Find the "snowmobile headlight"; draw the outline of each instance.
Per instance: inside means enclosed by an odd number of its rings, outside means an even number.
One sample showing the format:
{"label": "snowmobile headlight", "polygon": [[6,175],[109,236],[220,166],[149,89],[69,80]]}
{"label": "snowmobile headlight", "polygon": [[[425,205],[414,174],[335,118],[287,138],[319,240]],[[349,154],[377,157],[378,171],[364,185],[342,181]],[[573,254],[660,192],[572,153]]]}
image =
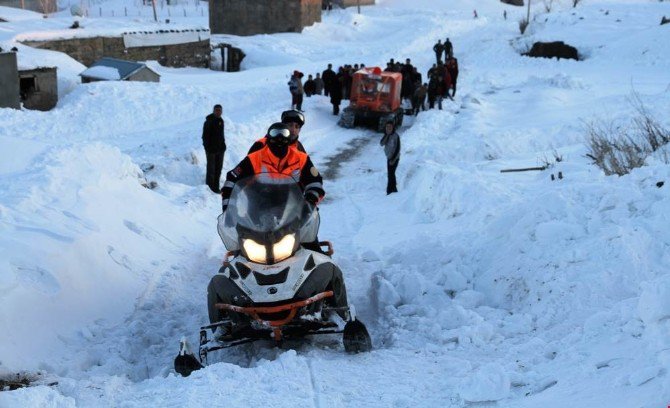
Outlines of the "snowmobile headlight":
{"label": "snowmobile headlight", "polygon": [[261,263],[266,263],[267,259],[267,255],[266,250],[264,245],[261,245],[250,239],[244,239],[243,242],[243,246],[247,256],[252,262]]}
{"label": "snowmobile headlight", "polygon": [[281,261],[289,257],[293,254],[295,243],[295,234],[290,234],[285,236],[278,242],[273,246],[273,250],[274,260],[277,262]]}

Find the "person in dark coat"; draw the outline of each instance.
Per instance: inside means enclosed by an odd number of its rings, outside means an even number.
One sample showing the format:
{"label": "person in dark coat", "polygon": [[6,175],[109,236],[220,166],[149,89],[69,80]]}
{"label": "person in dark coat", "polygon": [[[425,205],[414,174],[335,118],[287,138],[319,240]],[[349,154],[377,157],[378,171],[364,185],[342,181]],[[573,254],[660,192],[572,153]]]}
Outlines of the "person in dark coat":
{"label": "person in dark coat", "polygon": [[428,84],[428,92],[429,109],[433,109],[437,100],[438,106],[440,110],[442,109],[443,87],[443,80],[441,76],[435,73],[431,78]]}
{"label": "person in dark coat", "polygon": [[451,89],[454,91],[451,95],[452,99],[455,95],[456,91],[456,87],[459,69],[458,68],[458,63],[457,59],[452,56],[447,59],[446,64],[447,71],[449,72],[451,79]]}
{"label": "person in dark coat", "polygon": [[[418,81],[419,85],[423,82],[422,79],[422,74],[417,71],[419,70],[415,67],[413,67],[412,78],[413,82],[417,83]],[[414,87],[416,88],[418,85]]]}
{"label": "person in dark coat", "polygon": [[325,96],[329,96],[333,86],[336,74],[332,69],[332,64],[328,64],[328,68],[322,72],[321,78],[322,78],[324,85],[324,94]]}
{"label": "person in dark coat", "polygon": [[385,126],[385,132],[379,144],[384,147],[384,150],[387,160],[388,181],[387,182],[387,195],[398,191],[395,173],[399,162],[400,152],[400,148],[401,148],[399,135],[395,130],[395,126],[393,121],[388,121]]}
{"label": "person in dark coat", "polygon": [[417,116],[420,110],[426,110],[425,106],[425,102],[427,93],[427,84],[421,85],[419,81],[413,97],[412,103],[414,111],[414,115]]}
{"label": "person in dark coat", "polygon": [[427,71],[427,78],[430,79],[436,71],[437,67],[437,64],[433,64],[431,68]]}
{"label": "person in dark coat", "polygon": [[444,50],[445,60],[450,57],[453,56],[453,46],[449,39],[450,38],[447,38],[444,44]]}
{"label": "person in dark coat", "polygon": [[224,122],[222,118],[222,105],[216,104],[213,109],[213,113],[209,114],[206,118],[203,126],[202,139],[204,149],[205,149],[207,162],[206,167],[206,183],[213,192],[220,193],[220,179],[224,156],[226,148],[224,132]]}
{"label": "person in dark coat", "polygon": [[351,85],[353,80],[351,72],[351,67],[347,65],[342,71],[341,87],[342,89],[342,99],[348,100],[350,96]]}
{"label": "person in dark coat", "polygon": [[318,74],[317,72],[315,80],[314,78],[315,88],[315,94],[322,95],[324,90],[324,82],[321,77],[319,73]]}
{"label": "person in dark coat", "polygon": [[414,90],[414,85],[413,76],[414,68],[409,58],[407,58],[405,64],[401,66],[402,81],[401,86],[401,97],[404,99],[411,100]]}
{"label": "person in dark coat", "polygon": [[337,75],[336,74],[331,91],[330,97],[331,103],[333,106],[333,114],[338,116],[339,112],[339,106],[341,102],[342,98],[342,69],[341,67]]}
{"label": "person in dark coat", "polygon": [[442,55],[444,51],[444,46],[441,41],[442,40],[438,40],[438,42],[434,45],[433,49],[435,53],[436,57],[436,62],[441,62],[442,60]]}
{"label": "person in dark coat", "polygon": [[316,93],[316,86],[314,81],[312,77],[312,75],[308,75],[308,79],[307,80],[303,86],[303,88],[305,96],[310,97],[314,94]]}
{"label": "person in dark coat", "polygon": [[412,75],[411,75],[407,77],[403,76],[403,88],[405,92],[405,97],[403,98],[407,99],[410,103],[412,103],[416,87],[417,86],[414,80]]}

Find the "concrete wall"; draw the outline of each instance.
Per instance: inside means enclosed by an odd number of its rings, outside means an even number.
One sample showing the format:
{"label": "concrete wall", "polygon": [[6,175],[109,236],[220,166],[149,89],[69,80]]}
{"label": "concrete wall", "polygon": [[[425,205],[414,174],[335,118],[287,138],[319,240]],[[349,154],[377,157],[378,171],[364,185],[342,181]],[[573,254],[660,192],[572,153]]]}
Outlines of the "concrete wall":
{"label": "concrete wall", "polygon": [[154,82],[159,82],[160,76],[154,72],[149,69],[145,67],[139,71],[128,78],[128,81],[133,81]]}
{"label": "concrete wall", "polygon": [[255,34],[285,32],[301,32],[303,28],[321,21],[321,0],[210,0],[210,30],[212,34],[255,35]]}
{"label": "concrete wall", "polygon": [[17,61],[16,54],[12,52],[7,53],[0,53],[0,108],[9,108],[20,109],[20,91],[18,79]]}
{"label": "concrete wall", "polygon": [[35,88],[27,92],[21,92],[21,97],[24,108],[29,109],[46,111],[55,107],[58,101],[57,72],[57,68],[39,68],[31,70],[20,70],[18,74],[19,78],[33,78],[35,82]]}
{"label": "concrete wall", "polygon": [[87,66],[103,57],[110,57],[128,60],[142,61],[151,60],[157,60],[161,65],[171,67],[183,67],[187,66],[200,67],[209,67],[210,39],[191,43],[125,48],[123,37],[93,37],[91,38],[82,38],[42,41],[23,41],[25,45],[62,52],[67,54],[74,59]]}
{"label": "concrete wall", "polygon": [[[41,13],[52,13],[57,11],[57,0],[47,0],[46,5],[46,10],[43,10],[42,5],[39,0],[23,0],[23,4],[25,5],[25,9]],[[3,6],[17,8],[22,8],[22,0],[0,0],[0,6]]]}

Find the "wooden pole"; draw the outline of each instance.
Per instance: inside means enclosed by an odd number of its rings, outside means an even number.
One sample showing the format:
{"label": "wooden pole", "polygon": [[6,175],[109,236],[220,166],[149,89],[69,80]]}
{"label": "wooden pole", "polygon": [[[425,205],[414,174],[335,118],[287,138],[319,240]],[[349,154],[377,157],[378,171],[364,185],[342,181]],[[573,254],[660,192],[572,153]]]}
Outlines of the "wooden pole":
{"label": "wooden pole", "polygon": [[541,167],[531,167],[527,168],[511,169],[506,169],[500,170],[501,173],[516,172],[535,171],[542,171],[546,169],[547,168],[543,166]]}
{"label": "wooden pole", "polygon": [[156,6],[156,1],[154,0],[152,0],[153,13],[155,21],[157,22],[158,21],[157,17]]}

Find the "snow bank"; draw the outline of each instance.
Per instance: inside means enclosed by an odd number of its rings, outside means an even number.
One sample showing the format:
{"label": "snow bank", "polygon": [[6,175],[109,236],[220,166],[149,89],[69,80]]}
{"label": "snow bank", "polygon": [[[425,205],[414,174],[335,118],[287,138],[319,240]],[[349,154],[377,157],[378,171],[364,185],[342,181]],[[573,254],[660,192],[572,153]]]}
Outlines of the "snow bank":
{"label": "snow bank", "polygon": [[168,205],[140,185],[142,172],[130,159],[116,148],[99,143],[86,145],[53,150],[42,157],[40,162],[22,182],[30,184],[29,190],[3,181],[6,193],[0,222],[7,233],[0,239],[2,251],[2,309],[15,311],[3,314],[1,326],[8,328],[0,360],[4,366],[34,369],[43,361],[53,361],[63,352],[53,337],[69,334],[88,321],[101,318],[114,321],[132,310],[135,300],[153,269],[146,244],[150,241],[159,246],[164,239],[151,230],[164,222],[163,216],[156,216],[152,222],[144,216],[145,205],[157,209]]}

